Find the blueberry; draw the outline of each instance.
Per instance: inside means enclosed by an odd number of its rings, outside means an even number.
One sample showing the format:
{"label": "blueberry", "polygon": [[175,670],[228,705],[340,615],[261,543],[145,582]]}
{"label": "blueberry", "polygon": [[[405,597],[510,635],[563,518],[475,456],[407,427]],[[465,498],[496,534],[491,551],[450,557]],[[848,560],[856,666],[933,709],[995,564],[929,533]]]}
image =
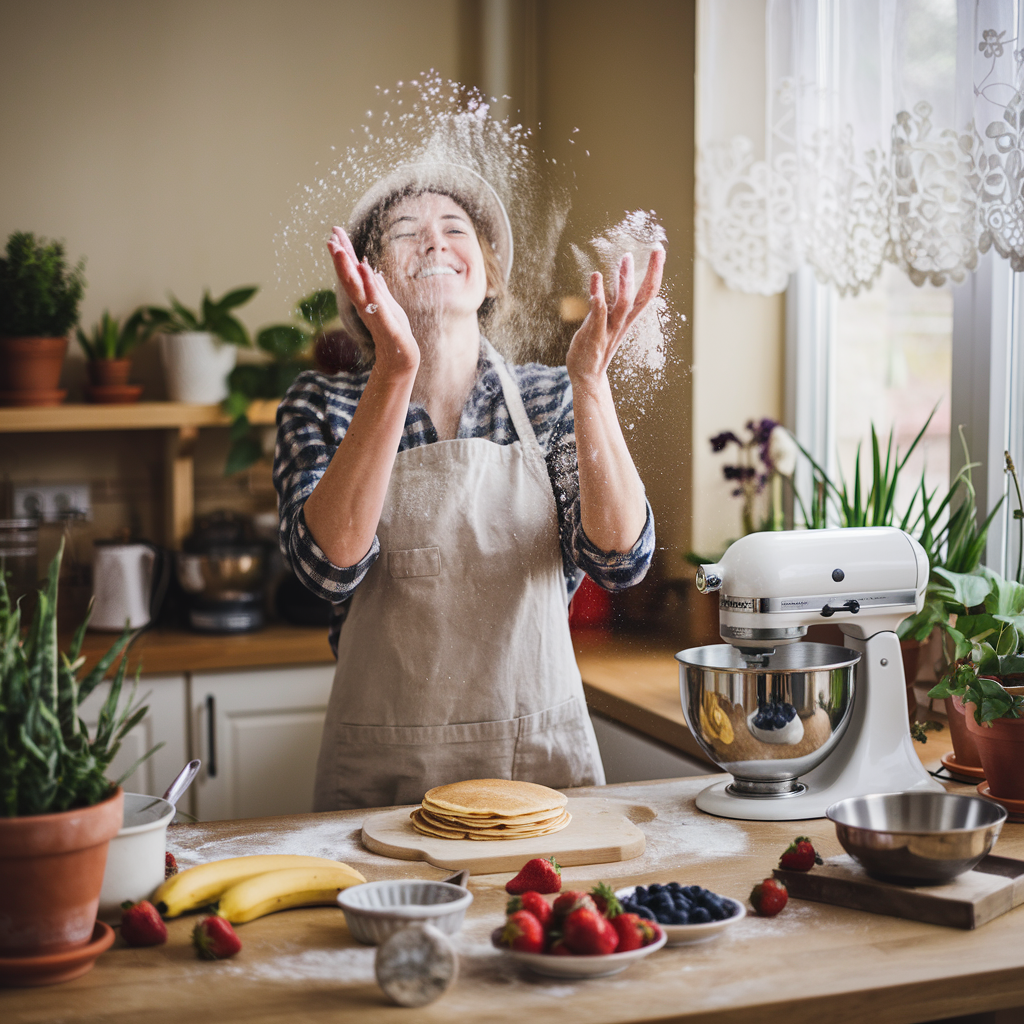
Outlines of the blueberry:
{"label": "blueberry", "polygon": [[689,915],[691,923],[698,924],[707,923],[711,921],[711,916],[708,911],[708,910],[702,907],[697,907]]}
{"label": "blueberry", "polygon": [[680,892],[682,890],[682,886],[677,882],[674,881],[667,884],[665,888],[674,893]]}
{"label": "blueberry", "polygon": [[678,910],[674,916],[678,919],[674,922],[676,923],[685,925],[690,923],[690,918],[691,916],[689,912],[685,910]]}
{"label": "blueberry", "polygon": [[648,892],[646,887],[642,886],[637,886],[634,893],[634,899],[641,901],[646,898]]}
{"label": "blueberry", "polygon": [[635,911],[632,911],[642,918],[653,921],[657,919],[655,914],[648,907],[640,905],[636,907]]}
{"label": "blueberry", "polygon": [[653,883],[649,888],[649,892],[652,894],[657,894],[662,892],[665,887],[658,883]]}
{"label": "blueberry", "polygon": [[697,896],[703,891],[701,887],[696,885],[691,885],[683,888],[683,893],[691,899]]}

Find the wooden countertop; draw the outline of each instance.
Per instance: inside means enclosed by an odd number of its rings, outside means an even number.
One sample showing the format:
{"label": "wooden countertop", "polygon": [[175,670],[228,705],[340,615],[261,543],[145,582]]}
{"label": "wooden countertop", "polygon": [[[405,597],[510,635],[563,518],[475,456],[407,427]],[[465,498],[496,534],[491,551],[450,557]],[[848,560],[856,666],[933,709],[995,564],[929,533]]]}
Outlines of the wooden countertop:
{"label": "wooden countertop", "polygon": [[[834,1021],[910,1024],[964,1013],[1024,1006],[1024,908],[1017,908],[971,933],[792,899],[780,916],[766,920],[751,915],[706,945],[664,949],[611,978],[570,981],[535,977],[489,946],[489,933],[502,919],[507,875],[480,875],[469,882],[476,898],[456,943],[462,970],[455,987],[433,1005],[411,1012],[388,1005],[373,979],[373,950],[352,942],[339,909],[314,908],[277,914],[237,927],[244,948],[236,958],[222,962],[198,961],[188,943],[194,915],[170,922],[167,945],[133,950],[117,943],[84,978],[49,988],[0,991],[0,1018],[11,1024],[42,1024],[58,1020],[82,1022],[139,1021],[156,1024],[194,1020],[264,1024],[297,1021],[466,1024],[660,1021],[725,1024],[817,1024]],[[563,873],[565,888],[581,889],[603,879],[616,886],[676,879],[745,900],[753,884],[768,875],[795,832],[809,835],[826,857],[841,852],[829,822],[753,823],[714,818],[696,811],[693,798],[711,779],[704,777],[572,791],[574,795],[619,799],[648,836],[643,856],[616,864],[567,868]],[[369,878],[444,877],[443,869],[371,855],[358,843],[363,811],[171,827],[168,843],[183,865],[253,852],[288,852],[337,857],[358,867]],[[1024,857],[1024,825],[1006,824],[996,850],[1002,855]]]}

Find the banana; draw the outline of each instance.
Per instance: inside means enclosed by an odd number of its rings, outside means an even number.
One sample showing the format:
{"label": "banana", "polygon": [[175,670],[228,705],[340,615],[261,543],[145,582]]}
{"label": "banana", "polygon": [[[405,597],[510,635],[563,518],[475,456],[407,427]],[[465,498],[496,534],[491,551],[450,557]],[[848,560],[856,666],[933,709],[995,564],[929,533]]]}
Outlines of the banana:
{"label": "banana", "polygon": [[166,880],[155,892],[152,901],[163,916],[172,917],[216,901],[226,890],[252,877],[272,871],[294,868],[345,868],[363,881],[363,877],[339,861],[316,857],[293,855],[254,855],[214,861],[187,869]]}
{"label": "banana", "polygon": [[301,867],[271,871],[248,879],[233,886],[221,895],[217,913],[233,924],[245,923],[274,912],[300,906],[335,905],[338,891],[366,881],[361,874],[345,865],[330,867]]}

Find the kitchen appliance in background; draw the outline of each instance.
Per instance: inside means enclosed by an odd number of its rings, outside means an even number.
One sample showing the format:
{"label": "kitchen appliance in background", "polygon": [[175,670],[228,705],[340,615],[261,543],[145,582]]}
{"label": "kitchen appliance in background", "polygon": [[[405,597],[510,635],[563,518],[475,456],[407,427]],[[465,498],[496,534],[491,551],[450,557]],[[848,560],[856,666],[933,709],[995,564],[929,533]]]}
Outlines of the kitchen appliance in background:
{"label": "kitchen appliance in background", "polygon": [[128,625],[133,630],[149,625],[157,618],[168,585],[170,568],[168,552],[148,542],[125,542],[117,540],[95,540],[92,575],[94,605],[88,629],[99,631],[120,632]]}
{"label": "kitchen appliance in background", "polygon": [[[921,610],[930,567],[923,548],[904,531],[888,527],[754,533],[734,542],[719,563],[699,567],[696,584],[702,594],[719,590],[720,634],[727,643],[694,648],[678,653],[682,707],[689,729],[711,759],[733,775],[732,781],[715,783],[697,796],[698,808],[726,818],[778,821],[821,817],[830,805],[847,797],[907,791],[944,791],[922,766],[910,736],[901,650],[895,630],[903,619]],[[833,621],[843,631],[845,647],[799,642],[811,624]]]}
{"label": "kitchen appliance in background", "polygon": [[[0,519],[0,572],[5,573],[9,598],[12,604],[20,598],[34,595],[38,582],[38,545],[39,519],[25,518]],[[30,616],[23,607],[22,623],[27,623]]]}
{"label": "kitchen appliance in background", "polygon": [[184,540],[183,550],[176,555],[177,579],[186,596],[188,624],[196,631],[213,633],[235,633],[256,630],[264,625],[264,582],[267,557],[266,544],[255,537],[251,520],[236,513],[219,511],[197,519],[193,533]]}

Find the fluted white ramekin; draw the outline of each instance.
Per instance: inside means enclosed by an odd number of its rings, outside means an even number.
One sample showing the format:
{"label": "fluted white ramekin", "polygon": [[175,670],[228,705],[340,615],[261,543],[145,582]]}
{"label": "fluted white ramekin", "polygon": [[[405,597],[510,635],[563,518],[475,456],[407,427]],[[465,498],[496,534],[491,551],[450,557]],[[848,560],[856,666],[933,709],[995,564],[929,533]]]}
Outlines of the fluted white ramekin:
{"label": "fluted white ramekin", "polygon": [[411,923],[429,923],[447,934],[455,934],[462,926],[466,912],[474,896],[464,887],[445,882],[420,880],[383,880],[356,885],[341,891],[336,898],[344,913],[352,937],[360,942],[371,945],[380,944],[397,931]]}

